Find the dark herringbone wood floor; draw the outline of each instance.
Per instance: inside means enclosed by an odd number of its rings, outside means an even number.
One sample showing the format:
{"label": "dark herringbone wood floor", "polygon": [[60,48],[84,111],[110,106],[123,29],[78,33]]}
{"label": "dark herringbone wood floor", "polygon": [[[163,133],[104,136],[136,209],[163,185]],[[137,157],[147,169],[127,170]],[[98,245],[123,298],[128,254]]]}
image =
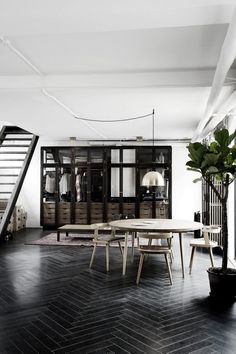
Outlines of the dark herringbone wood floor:
{"label": "dark herringbone wood floor", "polygon": [[[93,271],[88,269],[92,249],[87,247],[52,247],[23,245],[25,241],[38,238],[44,234],[41,230],[33,229],[17,233],[16,239],[0,246],[0,353],[92,353],[96,354],[121,353],[168,353],[223,354],[236,353],[236,304],[226,306],[212,302],[208,297],[209,290],[206,270],[209,263],[207,254],[197,253],[192,276],[187,275],[184,281],[181,276],[177,238],[174,243],[175,249],[175,258],[172,268],[174,285],[170,286],[167,278],[166,269],[162,258],[151,256],[145,264],[140,285],[136,287],[135,280],[139,256],[136,252],[134,263],[128,265],[127,277],[121,278],[121,262],[119,250],[114,247],[111,251],[111,270],[109,274],[105,273],[104,250],[100,247]],[[185,240],[186,269],[189,255],[189,241],[186,235]]]}

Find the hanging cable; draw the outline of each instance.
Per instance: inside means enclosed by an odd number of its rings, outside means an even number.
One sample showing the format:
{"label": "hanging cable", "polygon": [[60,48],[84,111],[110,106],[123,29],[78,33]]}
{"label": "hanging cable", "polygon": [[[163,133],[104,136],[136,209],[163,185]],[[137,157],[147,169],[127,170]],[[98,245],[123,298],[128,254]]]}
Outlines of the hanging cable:
{"label": "hanging cable", "polygon": [[134,117],[127,118],[121,119],[115,119],[111,120],[105,119],[96,119],[81,117],[75,115],[74,117],[79,120],[87,121],[98,122],[112,123],[116,122],[129,121],[136,120],[148,117],[154,115],[154,110],[153,112],[145,115]]}
{"label": "hanging cable", "polygon": [[155,125],[154,120],[154,112],[155,112],[153,108],[152,117],[152,122],[153,128],[152,126],[153,130],[153,148],[154,146],[154,123]]}

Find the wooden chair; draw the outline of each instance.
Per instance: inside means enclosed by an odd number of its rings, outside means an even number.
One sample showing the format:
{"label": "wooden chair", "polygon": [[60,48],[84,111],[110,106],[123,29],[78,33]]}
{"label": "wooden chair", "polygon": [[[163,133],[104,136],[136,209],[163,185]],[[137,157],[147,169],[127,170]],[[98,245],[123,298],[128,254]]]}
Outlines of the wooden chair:
{"label": "wooden chair", "polygon": [[[139,265],[136,282],[137,286],[139,283],[141,274],[145,255],[154,254],[164,254],[165,259],[168,271],[170,282],[171,285],[172,283],[172,275],[168,255],[171,259],[172,251],[171,244],[172,234],[170,233],[158,234],[160,233],[139,233],[138,236],[139,243],[140,259]],[[152,239],[156,239],[160,240],[164,239],[168,241],[166,245],[152,245]],[[146,245],[140,245],[140,240],[141,238],[148,239],[148,244]]]}
{"label": "wooden chair", "polygon": [[172,240],[173,236],[172,233],[155,233],[149,232],[147,233],[138,233],[137,238],[138,248],[139,246],[139,239],[147,239],[148,241],[148,245],[151,246],[153,241],[157,240],[158,242],[157,241],[156,245],[163,245],[162,242],[164,239],[166,242],[166,246],[171,250],[170,257],[170,261],[172,262],[174,258],[173,254],[172,245]]}
{"label": "wooden chair", "polygon": [[210,226],[204,226],[202,230],[203,233],[203,237],[199,239],[193,239],[195,240],[190,243],[190,245],[192,248],[189,266],[189,274],[191,274],[195,249],[198,248],[207,248],[209,251],[210,258],[212,267],[214,267],[214,259],[212,249],[218,246],[218,242],[210,240],[209,234],[219,234],[221,230],[221,228],[217,226],[212,225]]}
{"label": "wooden chair", "polygon": [[[106,250],[106,271],[109,272],[109,248],[110,244],[116,242],[118,243],[121,254],[123,255],[123,252],[122,247],[120,242],[124,240],[124,236],[120,236],[116,237],[115,234],[115,229],[110,227],[107,223],[99,223],[95,224],[91,224],[96,227],[95,228],[94,234],[93,245],[93,250],[90,262],[90,266],[89,266],[91,269],[94,261],[95,255],[97,248],[97,246],[105,246]],[[99,230],[106,230],[111,231],[111,233],[106,235],[101,238],[99,238]]]}

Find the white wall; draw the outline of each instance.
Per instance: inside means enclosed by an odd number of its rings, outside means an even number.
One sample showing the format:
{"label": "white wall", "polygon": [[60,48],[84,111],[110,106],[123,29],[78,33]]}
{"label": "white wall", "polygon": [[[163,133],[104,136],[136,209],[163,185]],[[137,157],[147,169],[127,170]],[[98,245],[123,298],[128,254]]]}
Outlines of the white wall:
{"label": "white wall", "polygon": [[[201,184],[199,183],[195,184],[191,181],[198,176],[187,170],[185,164],[188,159],[187,154],[188,152],[185,146],[173,146],[172,155],[172,212],[173,218],[182,219],[193,220],[194,211],[200,210],[201,206]],[[45,141],[39,139],[39,142],[35,152],[27,174],[18,200],[18,204],[21,204],[26,210],[28,214],[27,227],[40,227],[40,147],[50,145],[69,145],[69,143],[65,141]]]}
{"label": "white wall", "polygon": [[179,146],[173,146],[172,149],[172,217],[176,219],[180,219],[193,220],[194,212],[199,210],[201,212],[201,182],[193,183],[193,180],[199,176],[199,174],[187,170],[186,163],[189,160],[188,155],[188,151],[185,145]]}

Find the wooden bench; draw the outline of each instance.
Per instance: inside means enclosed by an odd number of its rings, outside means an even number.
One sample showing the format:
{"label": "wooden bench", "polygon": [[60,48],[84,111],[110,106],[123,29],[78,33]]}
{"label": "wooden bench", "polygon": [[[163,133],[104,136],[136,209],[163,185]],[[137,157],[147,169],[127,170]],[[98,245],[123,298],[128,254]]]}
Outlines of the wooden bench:
{"label": "wooden bench", "polygon": [[[106,223],[98,223],[96,224],[85,225],[71,224],[67,224],[57,228],[57,239],[58,243],[60,240],[60,235],[61,233],[65,233],[68,238],[69,234],[70,233],[77,233],[80,231],[90,231],[94,234],[96,231],[101,230],[106,230],[110,231],[111,229],[111,227]],[[94,237],[93,235],[92,238]]]}

